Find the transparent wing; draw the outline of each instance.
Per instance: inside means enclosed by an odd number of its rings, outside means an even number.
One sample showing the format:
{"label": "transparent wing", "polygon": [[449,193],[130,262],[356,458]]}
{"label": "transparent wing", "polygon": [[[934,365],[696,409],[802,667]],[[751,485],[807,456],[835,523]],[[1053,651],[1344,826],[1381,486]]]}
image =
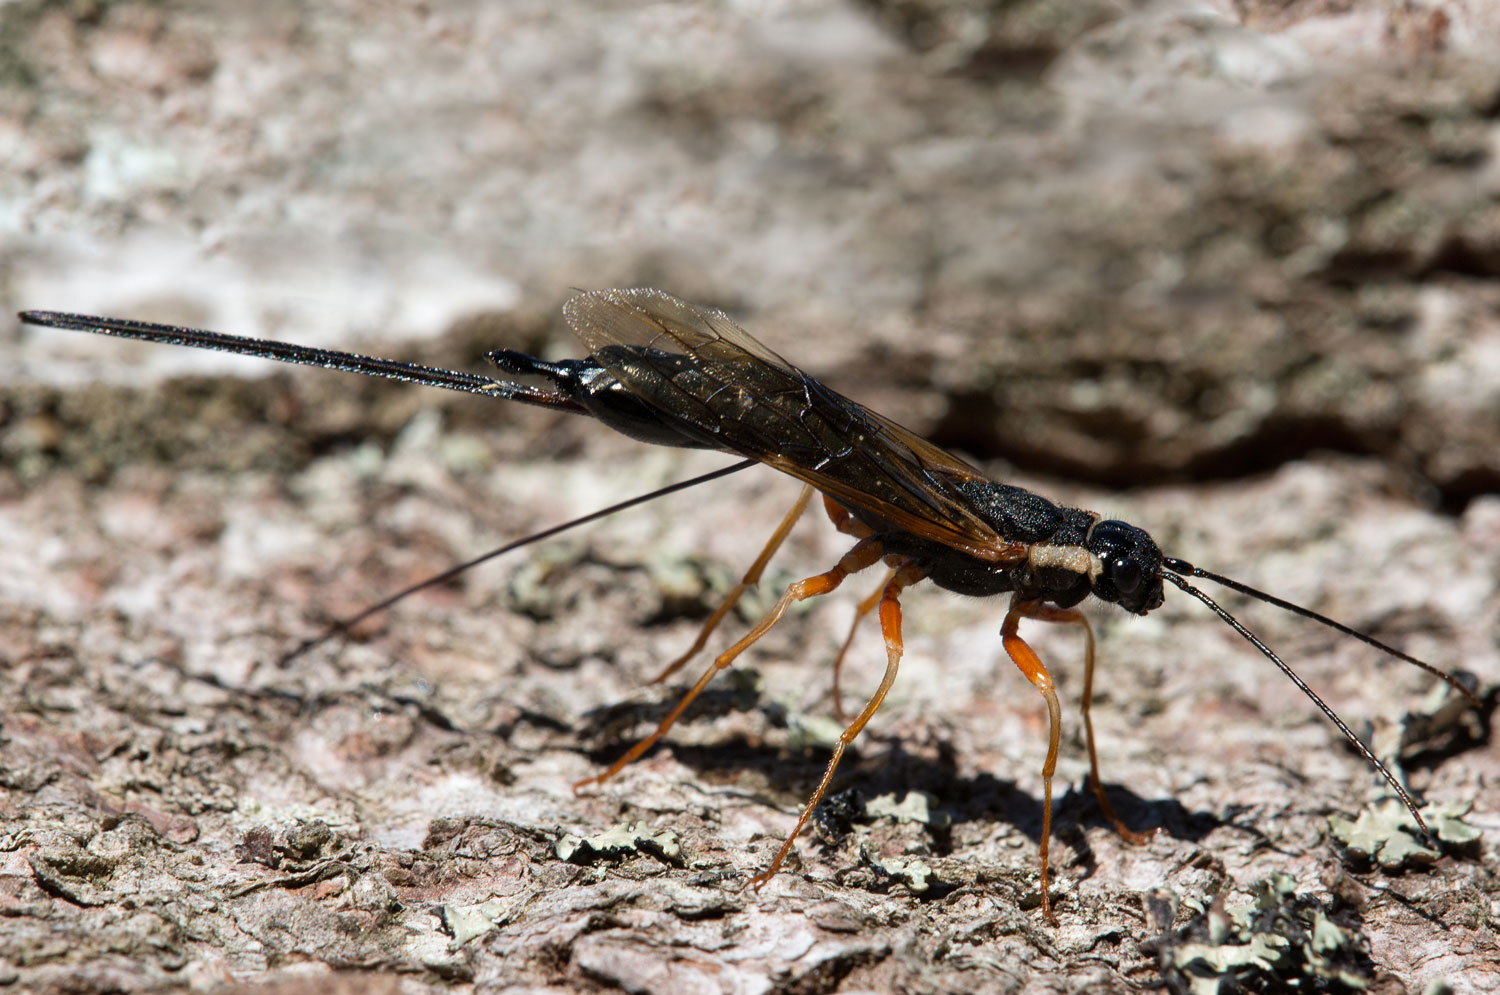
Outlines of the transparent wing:
{"label": "transparent wing", "polygon": [[814,380],[746,333],[722,312],[697,306],[653,289],[591,291],[574,297],[564,305],[564,316],[597,361],[657,414],[718,447],[754,458],[815,486],[842,503],[869,511],[912,533],[991,560],[1009,556],[1013,548],[975,514],[955,484],[988,479],[964,461]]}

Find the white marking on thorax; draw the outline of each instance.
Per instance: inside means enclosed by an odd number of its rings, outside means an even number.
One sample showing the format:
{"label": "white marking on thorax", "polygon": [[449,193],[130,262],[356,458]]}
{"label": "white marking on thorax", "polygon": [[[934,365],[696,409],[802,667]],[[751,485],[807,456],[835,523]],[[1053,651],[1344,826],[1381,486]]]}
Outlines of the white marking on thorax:
{"label": "white marking on thorax", "polygon": [[1050,568],[1061,569],[1080,575],[1087,575],[1091,582],[1097,580],[1103,569],[1103,564],[1099,557],[1080,546],[1033,544],[1028,551],[1028,561],[1033,568]]}

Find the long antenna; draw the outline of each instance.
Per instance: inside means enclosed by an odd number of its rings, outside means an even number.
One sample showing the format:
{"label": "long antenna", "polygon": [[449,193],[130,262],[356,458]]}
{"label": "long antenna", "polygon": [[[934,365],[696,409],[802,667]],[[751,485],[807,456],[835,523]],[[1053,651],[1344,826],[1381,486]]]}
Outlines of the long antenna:
{"label": "long antenna", "polygon": [[172,345],[181,345],[291,363],[346,371],[463,392],[472,393],[578,413],[586,413],[585,407],[560,393],[542,388],[498,380],[486,376],[336,350],[303,346],[272,340],[251,338],[186,327],[122,319],[49,311],[27,311],[17,314],[22,323]]}
{"label": "long antenna", "polygon": [[[1275,653],[1261,640],[1206,594],[1175,573],[1166,572],[1159,575],[1201,602],[1270,660],[1312,701],[1392,788],[1427,837],[1433,839],[1433,834],[1421,816],[1413,799],[1392,772],[1317,694]],[[1163,565],[1179,563],[1183,561],[1166,560]]]}
{"label": "long antenna", "polygon": [[1162,564],[1165,569],[1181,574],[1208,580],[1300,616],[1308,618],[1367,644],[1403,661],[1413,665],[1441,679],[1461,694],[1477,709],[1482,709],[1483,705],[1472,691],[1454,676],[1368,635],[1312,610],[1272,595],[1230,578],[1201,569],[1185,561],[1167,557]]}
{"label": "long antenna", "polygon": [[280,659],[279,663],[283,666],[331,638],[347,631],[365,619],[388,608],[410,595],[443,582],[471,568],[507,552],[541,541],[563,532],[646,502],[729,475],[757,464],[757,460],[747,459],[732,465],[654,490],[505,544],[411,585],[347,618],[335,621],[319,634],[304,641]]}

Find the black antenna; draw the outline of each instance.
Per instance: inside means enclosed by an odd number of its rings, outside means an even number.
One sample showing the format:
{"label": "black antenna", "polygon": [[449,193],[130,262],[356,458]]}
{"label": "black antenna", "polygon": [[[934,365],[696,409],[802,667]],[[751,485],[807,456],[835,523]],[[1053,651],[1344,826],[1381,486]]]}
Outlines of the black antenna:
{"label": "black antenna", "polygon": [[[1318,695],[1275,653],[1262,641],[1208,595],[1175,574],[1168,572],[1159,575],[1203,603],[1272,662],[1310,699],[1384,779],[1395,792],[1428,839],[1436,839],[1422,818],[1412,797],[1390,770]],[[1195,576],[1205,576],[1215,580],[1214,575],[1199,571],[1182,561],[1169,558],[1162,563],[1169,570],[1177,570],[1176,564],[1195,571]],[[1303,610],[1301,614],[1319,618],[1315,613]],[[1367,639],[1375,645],[1382,645]]]}
{"label": "black antenna", "polygon": [[1483,705],[1472,691],[1456,677],[1368,635],[1312,610],[1259,590],[1236,580],[1204,570],[1180,559],[1165,558],[1161,566],[1176,573],[1208,580],[1300,616],[1308,618],[1367,644],[1403,661],[1413,665],[1439,678],[1465,697],[1477,709],[1482,709]]}
{"label": "black antenna", "polygon": [[347,618],[335,621],[318,635],[305,640],[279,660],[279,664],[284,666],[311,649],[348,630],[370,616],[385,610],[410,595],[445,581],[471,568],[503,554],[646,502],[723,477],[758,464],[756,460],[747,459],[726,467],[657,489],[560,524],[503,545],[411,585]]}
{"label": "black antenna", "polygon": [[25,311],[17,315],[22,323],[172,345],[181,345],[285,362],[353,372],[468,393],[472,393],[578,413],[586,413],[584,406],[556,391],[497,380],[486,376],[340,351],[232,335],[193,328],[122,319],[47,311]]}

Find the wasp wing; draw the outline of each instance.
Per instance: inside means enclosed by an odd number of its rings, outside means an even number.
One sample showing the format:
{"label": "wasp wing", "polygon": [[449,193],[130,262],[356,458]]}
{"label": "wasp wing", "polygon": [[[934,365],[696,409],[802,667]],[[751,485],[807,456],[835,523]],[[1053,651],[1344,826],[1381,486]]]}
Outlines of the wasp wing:
{"label": "wasp wing", "polygon": [[988,479],[964,461],[814,380],[748,334],[722,312],[693,305],[659,290],[633,289],[581,293],[564,304],[564,316],[596,360],[630,392],[662,417],[714,447],[750,456],[817,487],[840,502],[866,510],[907,531],[990,560],[1008,557],[1014,548],[976,515],[955,484]]}

